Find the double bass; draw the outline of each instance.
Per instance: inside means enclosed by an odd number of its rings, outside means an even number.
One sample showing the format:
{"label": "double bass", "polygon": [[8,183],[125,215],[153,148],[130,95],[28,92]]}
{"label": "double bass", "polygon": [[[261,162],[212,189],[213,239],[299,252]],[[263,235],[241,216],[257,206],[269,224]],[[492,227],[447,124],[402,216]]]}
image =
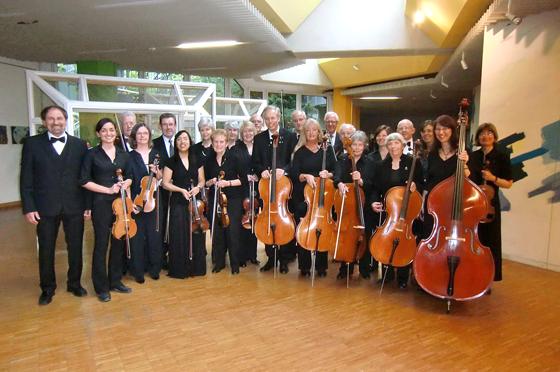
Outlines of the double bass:
{"label": "double bass", "polygon": [[[289,178],[285,175],[278,178],[276,175],[277,153],[277,149],[279,141],[279,134],[272,134],[272,166],[270,170],[270,178],[261,178],[258,187],[259,193],[263,202],[263,206],[255,221],[255,234],[259,241],[274,247],[275,257],[276,255],[276,248],[280,245],[287,244],[293,239],[295,231],[295,225],[293,216],[289,211],[287,207],[287,203],[291,196],[292,188],[292,184]],[[274,262],[276,266],[276,256]]]}
{"label": "double bass", "polygon": [[[418,154],[421,148],[420,141],[416,141],[414,148],[415,149],[412,164],[410,168],[406,186],[395,186],[389,189],[385,195],[385,208],[387,212],[387,216],[382,226],[377,228],[370,242],[369,248],[372,255],[375,259],[383,264],[395,267],[402,267],[406,266],[412,262],[416,253],[416,237],[412,231],[412,226],[413,222],[419,215],[422,208],[423,199],[419,192],[411,190],[417,164]],[[381,291],[385,280],[389,268],[385,273],[382,282]]]}
{"label": "double bass", "polygon": [[[115,199],[112,204],[112,210],[116,217],[112,227],[112,235],[117,239],[121,239],[124,237],[126,240],[127,258],[131,258],[130,245],[130,239],[136,235],[137,229],[136,221],[132,217],[132,213],[134,205],[131,199],[127,194],[125,189],[121,187],[120,192],[120,197]],[[115,171],[119,182],[123,182],[122,170],[120,168]]]}
{"label": "double bass", "polygon": [[[457,159],[455,175],[443,180],[432,189],[428,197],[427,204],[428,212],[434,216],[433,230],[428,238],[420,242],[413,265],[417,283],[427,292],[436,297],[447,300],[447,312],[451,311],[451,300],[464,301],[480,297],[489,289],[494,277],[494,264],[490,249],[480,243],[477,230],[479,222],[486,216],[488,209],[486,197],[479,187],[465,176],[464,170],[465,162]],[[460,130],[458,153],[465,149],[466,130],[468,116],[465,111],[468,106],[468,100],[464,99],[461,101],[458,121]]]}
{"label": "double bass", "polygon": [[[317,252],[325,252],[330,250],[336,237],[335,223],[332,214],[332,210],[334,202],[334,185],[332,180],[320,177],[315,177],[315,181],[318,187],[313,188],[307,183],[304,188],[304,196],[307,207],[307,212],[298,225],[296,231],[296,240],[301,247],[312,252],[312,265],[311,269],[312,279],[312,286],[314,281],[315,261]],[[326,170],[326,158],[328,143],[327,137],[322,139],[322,170]]]}
{"label": "double bass", "polygon": [[[336,242],[332,253],[334,261],[343,262],[348,264],[358,262],[362,257],[366,249],[365,228],[364,214],[363,207],[365,199],[364,192],[357,179],[351,183],[347,183],[348,193],[341,193],[338,188],[334,195],[334,206],[337,218],[336,225],[337,232],[336,237]],[[343,144],[352,166],[352,172],[357,171],[356,162],[351,146],[352,140],[348,138],[343,138]],[[349,279],[349,271],[347,267],[347,286]]]}

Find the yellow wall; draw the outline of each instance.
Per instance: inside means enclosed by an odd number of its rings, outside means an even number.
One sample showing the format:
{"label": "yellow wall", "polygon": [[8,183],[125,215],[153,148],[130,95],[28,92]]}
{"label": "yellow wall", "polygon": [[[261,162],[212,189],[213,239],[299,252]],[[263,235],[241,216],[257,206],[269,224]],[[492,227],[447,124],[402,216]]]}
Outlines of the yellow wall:
{"label": "yellow wall", "polygon": [[358,127],[359,127],[359,108],[354,108],[352,103],[352,99],[347,96],[343,96],[341,93],[342,89],[335,88],[333,91],[333,111],[337,113],[339,117],[339,125],[343,123],[351,123]]}
{"label": "yellow wall", "polygon": [[[529,175],[515,183],[512,188],[503,193],[511,203],[511,211],[502,212],[503,257],[560,272],[560,200],[553,201],[552,197],[560,198],[560,122],[560,38],[551,36],[560,34],[560,10],[527,17],[517,27],[500,23],[489,28],[485,31],[480,100],[480,123],[491,122],[495,124],[501,137],[505,137],[513,133],[525,133],[526,138],[514,144],[512,157],[543,147],[549,148],[549,153],[524,162],[524,171]],[[552,190],[537,193],[544,186],[548,185]]]}

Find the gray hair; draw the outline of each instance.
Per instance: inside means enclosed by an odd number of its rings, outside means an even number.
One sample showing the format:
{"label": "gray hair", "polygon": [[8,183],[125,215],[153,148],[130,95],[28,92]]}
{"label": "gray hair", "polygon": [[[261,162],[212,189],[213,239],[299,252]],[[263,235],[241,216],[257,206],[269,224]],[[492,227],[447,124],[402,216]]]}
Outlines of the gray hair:
{"label": "gray hair", "polygon": [[136,114],[133,112],[129,111],[125,111],[118,114],[119,121],[123,121],[124,119],[125,118],[131,116],[135,118],[136,118]]}
{"label": "gray hair", "polygon": [[211,129],[215,129],[215,125],[213,122],[211,117],[201,117],[197,125],[199,132],[203,127],[207,127],[206,126],[213,128]]}
{"label": "gray hair", "polygon": [[297,115],[303,115],[307,120],[307,116],[306,113],[302,110],[295,110],[291,113],[291,117],[292,119]]}
{"label": "gray hair", "polygon": [[324,120],[326,121],[326,118],[329,116],[334,116],[337,122],[339,121],[339,117],[337,113],[336,112],[328,111],[330,112],[326,112],[324,116]]}
{"label": "gray hair", "polygon": [[272,105],[268,105],[263,111],[262,114],[263,118],[267,111],[274,111],[280,118],[280,109],[276,106]]}
{"label": "gray hair", "polygon": [[404,125],[409,125],[413,127],[414,127],[414,125],[412,121],[408,119],[402,119],[402,120],[398,122],[397,127],[398,130],[399,126]]}
{"label": "gray hair", "polygon": [[224,126],[225,131],[226,130],[231,129],[239,130],[240,126],[239,122],[234,120],[230,121],[227,121]]}
{"label": "gray hair", "polygon": [[355,126],[353,124],[347,123],[342,123],[339,128],[339,132],[345,129],[352,129],[355,133],[356,129]]}
{"label": "gray hair", "polygon": [[368,138],[367,134],[363,131],[359,130],[357,130],[351,137],[352,142],[360,141],[361,142],[366,146],[368,145]]}
{"label": "gray hair", "polygon": [[401,134],[397,132],[393,132],[386,137],[385,142],[385,146],[391,141],[396,141],[394,140],[401,142],[402,145],[404,146],[406,142],[404,138]]}

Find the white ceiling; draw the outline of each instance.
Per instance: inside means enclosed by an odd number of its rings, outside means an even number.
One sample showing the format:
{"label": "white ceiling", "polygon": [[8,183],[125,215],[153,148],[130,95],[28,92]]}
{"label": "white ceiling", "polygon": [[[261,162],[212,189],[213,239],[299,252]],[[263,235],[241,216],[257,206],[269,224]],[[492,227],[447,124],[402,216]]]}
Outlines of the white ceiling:
{"label": "white ceiling", "polygon": [[[54,1],[36,0],[1,0],[0,5],[0,56],[22,60],[73,63],[79,60],[103,60],[112,61],[122,66],[146,71],[179,72],[201,75],[216,75],[236,77],[254,76],[303,63],[288,50],[285,39],[254,7],[248,0],[58,0]],[[183,50],[174,47],[181,42],[233,39],[246,43],[235,47],[215,49]],[[17,22],[29,23],[23,25]]]}

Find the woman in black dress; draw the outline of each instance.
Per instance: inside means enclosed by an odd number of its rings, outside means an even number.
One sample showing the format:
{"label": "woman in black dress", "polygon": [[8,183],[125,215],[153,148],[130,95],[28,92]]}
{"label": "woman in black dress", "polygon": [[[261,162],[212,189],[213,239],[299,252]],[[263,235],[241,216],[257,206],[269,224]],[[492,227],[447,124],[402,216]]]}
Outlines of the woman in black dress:
{"label": "woman in black dress", "polygon": [[[132,182],[130,178],[130,171],[129,154],[119,147],[114,146],[117,135],[116,125],[111,119],[103,118],[96,125],[96,134],[100,141],[99,145],[89,150],[84,160],[81,175],[81,185],[92,193],[92,220],[94,232],[94,246],[92,264],[92,278],[95,290],[100,301],[107,302],[111,300],[110,290],[122,293],[130,293],[131,289],[122,283],[123,257],[123,252],[125,248],[125,241],[112,237],[111,230],[115,218],[112,209],[112,203],[119,195],[121,189],[129,189]],[[119,182],[116,173],[117,169],[121,169],[124,181]],[[111,245],[107,270],[107,253],[110,238]]]}
{"label": "woman in black dress", "polygon": [[509,155],[496,149],[496,142],[498,139],[498,134],[495,126],[490,123],[484,123],[478,127],[475,137],[476,144],[482,147],[471,154],[468,165],[471,172],[470,177],[472,181],[479,185],[485,182],[494,189],[494,198],[489,201],[495,210],[494,218],[491,222],[478,224],[478,233],[480,241],[483,245],[488,246],[491,250],[495,266],[495,272],[494,281],[502,281],[501,218],[499,195],[499,188],[509,189],[513,185],[513,180]]}
{"label": "woman in black dress", "polygon": [[172,193],[170,203],[170,222],[169,251],[168,256],[169,264],[168,276],[182,279],[188,277],[206,275],[206,252],[205,247],[195,240],[196,234],[192,234],[192,250],[190,245],[191,217],[189,209],[191,196],[199,194],[204,184],[204,169],[196,157],[190,150],[192,142],[188,131],[182,130],[175,135],[174,144],[175,151],[173,156],[165,166],[163,173],[163,187]]}
{"label": "woman in black dress", "polygon": [[[367,141],[368,143],[367,135],[362,131],[357,131],[351,136],[352,144],[352,153],[356,163],[357,172],[352,172],[352,161],[346,152],[340,156],[335,167],[334,178],[334,182],[341,193],[348,192],[348,187],[344,184],[353,182],[357,180],[365,193],[370,191],[370,178],[365,176],[366,170],[372,167],[372,160],[366,155]],[[371,271],[371,254],[367,248],[363,257],[360,259],[359,266],[360,275],[365,279],[369,279]],[[341,263],[337,279],[346,278],[347,272],[347,264]],[[367,227],[368,223],[365,213],[367,196],[365,194],[365,200],[361,200],[364,204],[364,221]],[[366,244],[371,235],[371,229],[366,229],[365,234]],[[353,273],[354,265],[352,262],[349,266],[351,276]]]}
{"label": "woman in black dress", "polygon": [[[246,121],[241,126],[239,131],[241,139],[231,150],[235,153],[238,160],[247,175],[247,183],[242,185],[243,187],[242,194],[244,198],[250,198],[250,181],[254,182],[254,197],[258,198],[258,178],[255,174],[251,159],[253,151],[253,141],[257,131],[255,126],[251,121]],[[257,265],[260,263],[257,259],[257,239],[254,233],[251,229],[242,228],[240,233],[241,237],[240,252],[240,266],[245,267],[247,262]]]}
{"label": "woman in black dress", "polygon": [[[152,279],[158,280],[162,265],[162,242],[161,233],[157,227],[157,213],[156,209],[149,212],[142,211],[142,208],[136,208],[136,214],[135,218],[137,225],[137,231],[132,248],[132,255],[129,270],[138,283],[144,283],[144,272],[147,271]],[[130,145],[133,150],[130,153],[132,186],[131,187],[133,201],[137,195],[141,193],[141,182],[143,177],[149,176],[150,172],[156,174],[151,181],[156,185],[162,177],[162,172],[160,168],[153,163],[158,153],[152,146],[151,131],[146,124],[141,123],[135,125],[132,129],[129,139]]]}
{"label": "woman in black dress", "polygon": [[[374,174],[377,176],[372,180],[372,190],[370,194],[370,203],[371,207],[375,212],[380,213],[383,211],[383,201],[388,190],[395,186],[405,186],[409,176],[412,165],[413,157],[403,154],[406,142],[402,135],[398,133],[392,133],[386,137],[386,145],[389,155],[383,161],[376,163]],[[397,280],[400,288],[405,289],[408,284],[410,265],[397,268]],[[386,281],[392,281],[394,278],[394,272],[393,268],[383,264],[382,279],[385,274],[385,270],[389,270],[386,276]],[[411,187],[411,191],[416,191],[416,181],[421,179],[421,169],[417,165],[413,178],[415,182]]]}
{"label": "woman in black dress", "polygon": [[[246,173],[234,151],[227,150],[227,132],[222,129],[217,129],[212,135],[213,155],[208,158],[204,166],[204,171],[207,178],[206,186],[210,188],[208,197],[209,205],[210,223],[213,227],[212,238],[212,254],[214,261],[213,273],[219,273],[225,266],[225,259],[226,249],[229,253],[229,258],[232,275],[239,274],[240,261],[239,257],[242,209],[243,190],[242,185],[246,183],[247,177]],[[216,191],[218,186],[227,198],[227,210],[230,222],[228,227],[222,227],[218,218],[212,223],[219,205],[214,206]],[[218,179],[221,171],[225,172],[223,179]]]}
{"label": "woman in black dress", "polygon": [[[305,203],[304,190],[305,185],[308,184],[313,187],[318,187],[315,181],[315,177],[328,178],[332,179],[336,161],[333,151],[326,151],[326,169],[322,171],[322,164],[323,152],[319,143],[321,135],[321,128],[318,122],[313,119],[308,119],[305,124],[302,137],[300,137],[300,148],[296,147],[292,162],[292,166],[289,172],[294,185],[292,194],[293,204],[295,207],[294,216],[296,220],[296,224],[299,224],[300,219],[304,217],[307,211],[307,204]],[[300,271],[302,276],[309,276],[311,273],[311,251],[298,247],[298,262]],[[328,264],[328,252],[317,252],[316,261],[316,270],[320,278],[326,276]]]}
{"label": "woman in black dress", "polygon": [[385,145],[385,139],[392,131],[390,127],[386,125],[381,125],[376,128],[373,136],[374,140],[372,149],[368,156],[371,160],[376,162],[385,159],[388,153],[388,150]]}

